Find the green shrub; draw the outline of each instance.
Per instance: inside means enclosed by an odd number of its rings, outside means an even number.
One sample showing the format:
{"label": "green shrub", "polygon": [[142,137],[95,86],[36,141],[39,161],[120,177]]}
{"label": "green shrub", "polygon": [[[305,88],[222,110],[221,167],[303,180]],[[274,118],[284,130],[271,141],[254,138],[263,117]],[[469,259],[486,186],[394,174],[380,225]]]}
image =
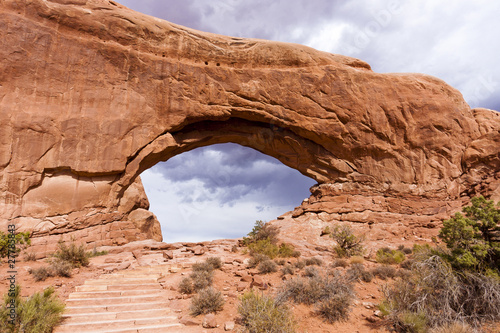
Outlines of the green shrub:
{"label": "green shrub", "polygon": [[50,264],[49,269],[53,272],[53,276],[66,277],[71,277],[71,273],[73,266],[68,262],[61,260],[57,259],[50,261]]}
{"label": "green shrub", "polygon": [[402,251],[389,249],[390,248],[380,248],[376,253],[376,260],[378,263],[387,264],[399,264],[405,260],[405,255]]}
{"label": "green shrub", "polygon": [[206,270],[201,270],[197,271],[193,271],[190,275],[189,277],[190,277],[193,283],[194,290],[198,291],[206,288],[212,285],[213,281],[213,270],[208,271]]}
{"label": "green shrub", "polygon": [[404,253],[405,254],[412,254],[412,252],[413,252],[411,248],[408,248],[403,245],[399,245],[397,249],[398,250]]}
{"label": "green shrub", "polygon": [[403,313],[398,314],[394,323],[395,328],[400,332],[417,333],[424,333],[428,332],[428,321],[425,314],[421,313],[405,312],[401,312]]}
{"label": "green shrub", "polygon": [[269,240],[272,244],[276,244],[279,231],[277,227],[259,220],[257,220],[252,230],[248,235],[248,237],[243,237],[243,244],[246,245],[262,240]]}
{"label": "green shrub", "polygon": [[[1,308],[0,313],[0,323],[2,328],[2,332],[9,333],[21,332],[30,333],[48,333],[52,332],[54,328],[61,320],[61,316],[64,310],[65,306],[55,295],[53,287],[49,287],[42,292],[33,294],[32,296],[25,300],[20,297],[20,287],[17,286],[14,293],[10,297],[7,293],[4,297],[4,304]],[[10,310],[7,306],[12,302],[16,305],[17,315],[13,324],[10,323],[11,319],[9,316]]]}
{"label": "green shrub", "polygon": [[238,312],[241,317],[242,324],[247,332],[254,333],[291,333],[295,332],[295,323],[292,314],[285,303],[278,303],[270,297],[250,291],[244,294],[240,299],[240,303],[238,307]]}
{"label": "green shrub", "polygon": [[69,263],[74,267],[87,266],[89,265],[89,254],[85,250],[85,245],[81,244],[77,246],[72,239],[68,247],[61,239],[58,243],[58,250],[52,255],[56,258]]}
{"label": "green shrub", "polygon": [[266,261],[271,259],[266,255],[256,253],[258,254],[255,254],[249,259],[248,264],[248,268],[254,268],[258,266],[261,262]]}
{"label": "green shrub", "polygon": [[[9,240],[10,238],[14,237],[15,251],[10,256],[15,256],[21,251],[28,247],[31,243],[30,232],[18,232],[13,235],[9,233],[5,234],[4,232],[0,231],[0,258],[6,258],[9,254],[9,245],[12,245]],[[14,249],[10,247],[11,251]]]}
{"label": "green shrub", "polygon": [[283,243],[279,246],[278,255],[280,257],[286,258],[291,257],[298,257],[302,254],[298,251],[296,251],[292,245],[284,243]]}
{"label": "green shrub", "polygon": [[277,271],[277,265],[274,261],[270,260],[266,260],[261,262],[260,262],[258,266],[257,267],[258,272],[264,274],[272,273]]}
{"label": "green shrub", "polygon": [[[495,271],[499,275],[500,259],[500,241],[493,235],[500,232],[500,207],[496,209],[493,201],[488,201],[483,196],[471,198],[472,205],[463,208],[464,216],[460,213],[456,213],[454,217],[443,222],[443,227],[440,231],[439,236],[443,241],[451,252],[448,259],[454,267],[459,268],[477,270],[484,272],[488,269]],[[497,205],[500,206],[500,201]]]}
{"label": "green shrub", "polygon": [[355,255],[362,255],[364,250],[362,244],[364,240],[364,237],[359,237],[354,234],[350,226],[346,224],[338,225],[334,227],[330,235],[334,240],[338,244],[333,248],[339,257],[349,257]]}
{"label": "green shrub", "polygon": [[191,279],[187,277],[184,277],[179,284],[179,289],[180,293],[185,294],[192,294],[195,290],[193,283]]}
{"label": "green shrub", "polygon": [[320,258],[314,257],[313,258],[309,258],[305,260],[306,267],[307,266],[311,266],[313,265],[320,266],[324,263],[323,262]]}
{"label": "green shrub", "polygon": [[192,298],[190,307],[190,311],[193,316],[197,316],[201,314],[215,313],[218,311],[222,311],[225,302],[222,294],[218,291],[210,287],[209,287],[202,290],[196,295]]}
{"label": "green shrub", "polygon": [[279,252],[279,247],[273,243],[268,239],[264,239],[262,240],[258,240],[252,243],[248,244],[248,248],[250,251],[250,255],[261,254],[265,255],[272,259],[278,256]]}
{"label": "green shrub", "polygon": [[106,255],[108,254],[108,251],[104,250],[102,251],[97,251],[97,250],[94,246],[94,249],[92,251],[87,253],[88,257],[96,257]]}

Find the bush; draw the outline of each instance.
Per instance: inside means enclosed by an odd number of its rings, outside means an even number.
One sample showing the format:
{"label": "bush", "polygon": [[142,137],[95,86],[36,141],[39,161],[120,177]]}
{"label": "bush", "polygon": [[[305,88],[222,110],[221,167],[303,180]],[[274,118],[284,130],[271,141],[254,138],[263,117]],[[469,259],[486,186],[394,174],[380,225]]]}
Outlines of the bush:
{"label": "bush", "polygon": [[325,319],[328,323],[333,323],[340,320],[347,320],[349,316],[349,308],[352,301],[352,296],[348,294],[344,293],[342,294],[334,295],[326,300],[322,301],[316,306],[318,314]]}
{"label": "bush", "polygon": [[402,329],[408,329],[408,322],[422,322],[431,323],[435,326],[440,326],[459,321],[467,322],[471,325],[477,326],[486,321],[500,320],[500,283],[498,278],[488,276],[478,273],[471,273],[466,271],[458,272],[454,271],[451,265],[438,256],[433,256],[423,261],[415,263],[409,278],[396,280],[393,286],[384,290],[385,300],[382,304],[381,310],[386,313],[394,324]]}
{"label": "bush", "polygon": [[364,262],[364,258],[361,256],[352,256],[349,261],[351,265],[352,264],[363,264]]}
{"label": "bush", "polygon": [[[52,332],[54,328],[61,320],[61,316],[64,310],[65,306],[55,295],[53,287],[49,287],[42,292],[33,294],[32,296],[25,300],[20,297],[20,287],[16,285],[15,293],[10,297],[7,293],[4,297],[4,304],[0,311],[0,322],[2,326],[2,332],[11,333],[17,332],[34,333],[48,333]],[[9,317],[10,311],[6,306],[12,302],[16,305],[17,315],[12,326],[10,322],[11,318]]]}
{"label": "bush", "polygon": [[58,250],[52,255],[56,258],[69,263],[74,267],[87,266],[89,265],[89,254],[85,250],[85,246],[81,243],[78,247],[74,242],[74,240],[72,240],[68,247],[61,239],[58,243]]}
{"label": "bush", "polygon": [[387,264],[399,264],[405,260],[405,255],[402,251],[389,249],[390,248],[380,248],[376,253],[376,260],[378,263]]}
{"label": "bush", "polygon": [[331,265],[332,268],[341,267],[345,268],[349,266],[349,264],[347,260],[343,259],[337,259],[333,261]]}
{"label": "bush", "polygon": [[397,275],[397,271],[394,267],[387,265],[382,265],[376,267],[371,270],[371,273],[375,276],[379,277],[380,279],[385,280],[388,278],[393,278]]}
{"label": "bush", "polygon": [[193,272],[203,272],[201,271],[212,272],[214,269],[214,267],[210,264],[205,261],[203,262],[197,262],[192,265],[192,267],[191,267]]}
{"label": "bush", "polygon": [[400,264],[400,267],[407,270],[411,270],[413,265],[415,262],[416,261],[412,259],[408,259],[404,261]]}
{"label": "bush", "polygon": [[293,266],[289,264],[283,266],[281,270],[281,274],[284,276],[285,275],[294,275],[295,271]]}
{"label": "bush", "polygon": [[266,261],[271,259],[266,255],[262,254],[255,254],[249,259],[248,264],[248,268],[254,268],[258,266],[261,262]]}
{"label": "bush", "polygon": [[250,255],[255,256],[253,255],[260,254],[265,255],[270,258],[272,259],[278,256],[279,254],[279,247],[273,243],[268,239],[264,239],[262,240],[258,240],[249,244],[248,243],[248,248],[250,251]]}
{"label": "bush", "polygon": [[105,250],[101,251],[97,251],[97,250],[94,246],[94,249],[90,252],[86,254],[90,257],[96,257],[106,255],[108,254],[108,251]]}
{"label": "bush", "polygon": [[[11,245],[9,238],[14,238],[15,250],[15,251],[10,253],[11,256],[15,256],[22,250],[29,246],[31,243],[30,232],[18,232],[13,235],[9,233],[5,234],[4,232],[0,231],[0,258],[4,258],[9,256],[9,245]],[[11,252],[14,248],[10,248]]]}
{"label": "bush", "polygon": [[202,290],[196,295],[192,298],[190,307],[190,311],[193,316],[197,316],[201,314],[215,313],[218,311],[222,311],[225,302],[221,293],[218,291],[210,287]]}
{"label": "bush", "polygon": [[469,325],[465,323],[461,322],[452,322],[454,323],[447,324],[443,326],[437,327],[431,330],[430,333],[469,333],[474,331],[474,329]]}
{"label": "bush", "polygon": [[71,277],[72,265],[68,262],[61,260],[56,259],[51,261],[49,269],[51,269],[53,273],[54,276],[65,277]]}
{"label": "bush", "polygon": [[282,266],[284,266],[286,264],[286,260],[284,259],[275,259],[274,261],[277,265]]}
{"label": "bush", "polygon": [[185,294],[191,294],[195,291],[193,283],[191,279],[187,277],[184,277],[179,284],[179,289],[180,293]]}
{"label": "bush", "polygon": [[298,251],[296,251],[292,245],[284,243],[282,243],[279,248],[278,252],[278,256],[281,257],[285,258],[292,257],[298,257],[302,254]]}
{"label": "bush", "polygon": [[306,266],[310,266],[315,265],[320,266],[324,263],[323,262],[320,258],[314,257],[313,258],[309,258],[305,260],[305,262]]}
{"label": "bush", "polygon": [[[487,270],[492,270],[499,274],[500,260],[500,241],[494,235],[500,233],[500,208],[495,208],[493,201],[488,201],[483,196],[471,198],[472,205],[463,208],[464,216],[460,213],[456,213],[454,217],[443,222],[443,227],[440,231],[439,236],[447,246],[451,253],[448,258],[454,267],[472,270],[478,270],[483,272]],[[500,201],[497,205],[500,206]]]}
{"label": "bush", "polygon": [[33,276],[36,282],[37,281],[44,281],[49,277],[50,277],[54,276],[52,270],[47,266],[41,266],[41,267],[33,269],[30,272]]}
{"label": "bush", "polygon": [[313,277],[318,277],[320,275],[318,269],[316,267],[312,266],[307,266],[303,274],[303,276],[312,278]]}
{"label": "bush", "polygon": [[190,277],[193,283],[193,286],[194,290],[198,291],[206,288],[212,285],[213,281],[213,271],[211,270],[209,271],[205,270],[201,270],[199,271],[193,271],[190,275]]}
{"label": "bush", "polygon": [[303,269],[306,265],[305,261],[303,260],[297,260],[295,263],[295,267],[299,269]]}
{"label": "bush", "polygon": [[259,263],[259,265],[257,267],[258,271],[263,274],[265,274],[272,273],[277,271],[277,265],[274,261],[270,260],[266,260]]}
{"label": "bush", "polygon": [[244,294],[240,299],[240,303],[238,307],[238,312],[241,317],[241,321],[247,332],[254,333],[291,333],[295,332],[295,323],[292,318],[292,315],[285,303],[278,303],[270,297],[250,291]]}
{"label": "bush", "polygon": [[213,269],[221,269],[223,265],[220,257],[208,257],[205,262],[213,267]]}
{"label": "bush", "polygon": [[362,255],[364,250],[362,244],[365,238],[356,236],[349,225],[343,224],[345,225],[338,225],[334,227],[330,235],[334,240],[338,244],[333,248],[339,257],[349,257],[355,255]]}
{"label": "bush", "polygon": [[36,253],[31,251],[32,252],[25,252],[24,257],[25,261],[36,261]]}
{"label": "bush", "polygon": [[398,250],[404,253],[405,254],[411,254],[413,252],[411,248],[408,248],[403,245],[399,245],[397,249]]}
{"label": "bush", "polygon": [[373,274],[370,272],[365,270],[365,268],[363,264],[352,264],[350,268],[347,270],[346,274],[349,279],[353,281],[356,281],[371,282],[373,278]]}
{"label": "bush", "polygon": [[278,228],[268,223],[265,223],[259,219],[255,224],[252,230],[248,235],[248,237],[243,237],[243,244],[246,245],[262,240],[269,240],[272,244],[276,244],[277,240],[277,236],[279,232]]}

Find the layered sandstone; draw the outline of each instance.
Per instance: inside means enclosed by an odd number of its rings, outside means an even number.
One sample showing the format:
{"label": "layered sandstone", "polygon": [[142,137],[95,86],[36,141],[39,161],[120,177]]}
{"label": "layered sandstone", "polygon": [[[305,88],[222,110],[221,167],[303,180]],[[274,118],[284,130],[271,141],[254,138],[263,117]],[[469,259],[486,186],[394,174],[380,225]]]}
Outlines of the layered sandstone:
{"label": "layered sandstone", "polygon": [[[149,205],[139,178],[140,173],[158,162],[192,149],[216,143],[231,142],[254,148],[279,160],[318,181],[311,201],[295,211],[296,217],[308,212],[337,214],[341,203],[344,219],[362,223],[427,212],[420,223],[428,223],[450,214],[471,196],[480,193],[500,200],[500,117],[497,112],[484,109],[471,110],[459,92],[438,79],[420,74],[381,74],[373,72],[369,65],[360,60],[318,51],[304,46],[260,40],[225,37],[193,30],[135,12],[112,1],[102,0],[1,0],[0,8],[0,228],[15,223],[20,230],[32,230],[37,244],[46,250],[60,237],[74,236],[93,245],[121,244],[133,240],[149,238],[161,239],[158,222],[147,210]],[[351,204],[342,197],[362,197],[363,203]],[[410,211],[407,202],[418,202]]]}

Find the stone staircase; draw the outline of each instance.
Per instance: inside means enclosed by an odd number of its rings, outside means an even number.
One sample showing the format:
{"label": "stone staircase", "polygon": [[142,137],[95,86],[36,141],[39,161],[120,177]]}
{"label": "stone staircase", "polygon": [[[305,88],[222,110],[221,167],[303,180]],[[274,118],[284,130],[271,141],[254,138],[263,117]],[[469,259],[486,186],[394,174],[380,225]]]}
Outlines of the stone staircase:
{"label": "stone staircase", "polygon": [[149,267],[141,267],[131,270],[127,270],[116,273],[103,275],[97,279],[85,281],[84,285],[76,287],[76,292],[72,293],[66,301],[66,310],[62,324],[55,329],[53,333],[115,333],[182,332],[182,326],[167,304],[167,299],[164,291],[158,280],[170,271],[171,267],[164,265],[158,265]]}

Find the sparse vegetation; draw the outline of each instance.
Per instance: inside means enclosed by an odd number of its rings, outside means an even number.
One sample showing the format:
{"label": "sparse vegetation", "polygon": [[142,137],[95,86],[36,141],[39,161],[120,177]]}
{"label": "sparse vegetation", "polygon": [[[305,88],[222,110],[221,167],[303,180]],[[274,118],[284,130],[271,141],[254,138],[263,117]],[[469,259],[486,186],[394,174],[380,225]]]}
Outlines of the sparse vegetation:
{"label": "sparse vegetation", "polygon": [[349,279],[353,281],[356,281],[371,282],[373,278],[373,274],[365,269],[364,265],[362,264],[352,264],[350,268],[347,270],[346,274]]}
{"label": "sparse vegetation", "polygon": [[349,306],[346,306],[346,304],[350,304],[352,301],[352,295],[345,293],[336,294],[329,298],[320,302],[316,307],[318,314],[328,322],[333,323],[340,320],[347,320],[349,316]]}
{"label": "sparse vegetation", "polygon": [[266,260],[261,262],[260,262],[258,266],[257,267],[257,271],[258,269],[259,273],[264,274],[272,273],[277,271],[277,265],[274,261],[270,260]]}
{"label": "sparse vegetation", "polygon": [[49,277],[55,276],[53,274],[53,273],[48,266],[41,266],[41,267],[33,269],[30,272],[33,276],[36,282],[37,281],[44,281]]}
{"label": "sparse vegetation", "polygon": [[192,294],[195,290],[193,283],[194,282],[190,279],[192,278],[184,277],[179,284],[179,292],[183,294]]}
{"label": "sparse vegetation", "polygon": [[283,276],[286,275],[293,275],[295,274],[295,270],[293,266],[289,264],[287,264],[281,268],[281,273]]}
{"label": "sparse vegetation", "polygon": [[250,233],[248,233],[248,237],[243,237],[243,244],[248,247],[251,257],[260,254],[265,255],[271,259],[278,257],[300,257],[300,252],[295,250],[291,245],[283,243],[278,246],[277,243],[277,236],[279,232],[278,228],[269,224],[258,220]]}
{"label": "sparse vegetation", "polygon": [[347,260],[343,259],[336,259],[332,262],[331,266],[332,268],[341,267],[345,268],[349,266],[349,262]]}
{"label": "sparse vegetation", "polygon": [[385,280],[389,278],[395,278],[397,274],[397,270],[393,267],[385,264],[376,267],[371,270],[371,273],[375,276],[383,280]]}
{"label": "sparse vegetation", "polygon": [[61,239],[58,243],[58,250],[52,255],[58,259],[70,263],[72,267],[89,266],[89,258],[90,254],[86,252],[84,244],[76,245],[73,239],[70,243],[69,246],[64,243]]}
{"label": "sparse vegetation", "polygon": [[352,256],[349,261],[351,265],[352,264],[363,264],[364,262],[364,258],[362,256],[356,255],[357,256]]}
{"label": "sparse vegetation", "polygon": [[305,261],[303,260],[297,260],[295,263],[295,267],[299,269],[299,270],[304,268],[306,265]]}
{"label": "sparse vegetation", "polygon": [[336,225],[332,230],[330,235],[336,243],[334,250],[339,257],[350,257],[354,255],[362,255],[364,251],[363,245],[364,237],[360,236],[356,236],[353,232],[350,226],[346,224]]}
{"label": "sparse vegetation", "polygon": [[189,276],[192,281],[193,285],[195,291],[199,291],[208,287],[212,285],[213,281],[213,271],[211,270],[199,270],[197,271],[193,271]]}
{"label": "sparse vegetation", "polygon": [[217,269],[221,269],[223,265],[222,261],[220,257],[208,257],[205,262],[209,265],[211,265],[215,271],[216,268]]}
{"label": "sparse vegetation", "polygon": [[[16,286],[15,292],[11,295],[8,294],[4,295],[4,305],[2,305],[0,312],[0,323],[2,328],[2,332],[11,333],[19,332],[32,333],[48,333],[52,332],[54,328],[61,320],[61,316],[64,310],[65,306],[56,296],[52,287],[47,288],[42,292],[36,293],[26,299],[21,298],[20,293],[20,287]],[[15,304],[17,312],[13,324],[11,323],[10,310],[7,306],[10,304]]]}
{"label": "sparse vegetation", "polygon": [[36,253],[32,251],[26,251],[24,255],[25,262],[26,261],[36,261]]}
{"label": "sparse vegetation", "polygon": [[323,262],[320,258],[314,257],[313,258],[309,258],[305,260],[305,265],[308,266],[317,265],[315,266],[320,266],[324,263]]}
{"label": "sparse vegetation", "polygon": [[267,255],[261,254],[254,254],[249,260],[248,264],[248,268],[253,268],[257,267],[260,263],[271,259]]}
{"label": "sparse vegetation", "polygon": [[190,307],[190,311],[193,316],[197,316],[201,314],[215,313],[222,310],[225,303],[224,299],[221,293],[211,287],[209,287],[199,291],[199,293],[192,298]]}
{"label": "sparse vegetation", "polygon": [[270,297],[251,291],[244,294],[240,299],[240,303],[238,307],[238,312],[241,317],[241,320],[246,332],[253,333],[291,333],[295,332],[295,326],[296,326],[291,313],[286,304],[281,302],[277,302]]}
{"label": "sparse vegetation", "polygon": [[303,276],[312,278],[313,277],[318,277],[320,274],[318,270],[315,266],[307,266],[304,271]]}
{"label": "sparse vegetation", "polygon": [[394,250],[386,247],[382,248],[380,248],[376,253],[376,260],[378,263],[387,264],[399,264],[405,260],[405,255],[402,251],[398,250]]}
{"label": "sparse vegetation", "polygon": [[6,258],[9,254],[9,247],[12,243],[10,242],[9,238],[14,239],[15,248],[10,247],[10,251],[15,251],[10,255],[17,255],[21,251],[28,247],[31,243],[30,232],[19,232],[14,234],[6,233],[0,231],[0,258]]}

